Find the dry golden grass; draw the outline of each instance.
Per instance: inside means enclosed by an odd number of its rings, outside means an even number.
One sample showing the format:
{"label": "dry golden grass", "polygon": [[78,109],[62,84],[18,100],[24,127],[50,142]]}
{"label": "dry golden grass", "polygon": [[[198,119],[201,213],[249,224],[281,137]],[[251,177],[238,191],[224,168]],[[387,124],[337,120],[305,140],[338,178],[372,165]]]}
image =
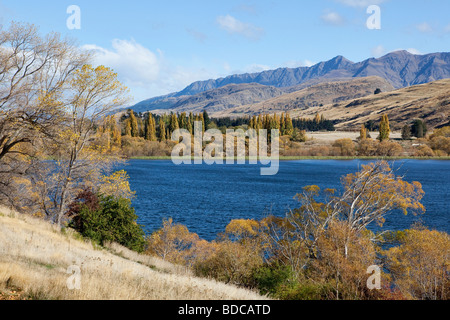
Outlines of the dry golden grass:
{"label": "dry golden grass", "polygon": [[[0,293],[9,296],[9,292],[19,291],[21,298],[42,299],[83,300],[239,300],[265,299],[255,292],[213,281],[192,276],[189,270],[149,256],[138,254],[116,244],[110,244],[104,249],[80,238],[70,231],[62,232],[47,222],[18,214],[4,208],[0,208]],[[81,289],[69,289],[67,283],[72,274],[68,272],[70,266],[78,266],[81,271],[80,275]]]}
{"label": "dry golden grass", "polygon": [[326,119],[341,121],[335,126],[339,130],[359,130],[362,124],[370,120],[379,122],[382,114],[387,114],[389,118],[391,126],[391,130],[400,130],[402,126],[417,118],[424,119],[430,129],[448,123],[450,119],[450,79],[445,79],[425,84],[413,86],[389,92],[384,92],[377,95],[372,95],[361,98],[325,105],[321,107],[313,107],[305,109],[295,109],[290,112],[292,117],[298,117],[313,118],[316,113],[323,114]]}

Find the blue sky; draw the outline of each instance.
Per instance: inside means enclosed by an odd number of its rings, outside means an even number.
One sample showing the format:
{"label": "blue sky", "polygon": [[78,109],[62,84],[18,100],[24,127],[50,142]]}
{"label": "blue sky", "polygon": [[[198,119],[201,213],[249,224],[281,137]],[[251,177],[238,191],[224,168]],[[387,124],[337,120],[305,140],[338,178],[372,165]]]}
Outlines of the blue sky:
{"label": "blue sky", "polygon": [[[341,55],[355,62],[382,55],[400,49],[405,49],[418,54],[450,50],[450,1],[444,0],[281,0],[277,1],[261,0],[183,0],[148,1],[140,0],[89,0],[0,0],[0,23],[6,27],[11,20],[36,24],[43,33],[56,31],[76,39],[81,47],[96,51],[95,64],[105,64],[118,72],[120,79],[130,88],[136,102],[148,98],[180,90],[194,81],[227,76],[236,73],[254,72],[281,67],[307,66]],[[371,15],[366,12],[368,5],[378,5],[381,11],[381,29],[369,30],[365,23]],[[67,9],[70,5],[77,5],[81,11],[81,29],[69,30],[66,24],[68,18]]]}

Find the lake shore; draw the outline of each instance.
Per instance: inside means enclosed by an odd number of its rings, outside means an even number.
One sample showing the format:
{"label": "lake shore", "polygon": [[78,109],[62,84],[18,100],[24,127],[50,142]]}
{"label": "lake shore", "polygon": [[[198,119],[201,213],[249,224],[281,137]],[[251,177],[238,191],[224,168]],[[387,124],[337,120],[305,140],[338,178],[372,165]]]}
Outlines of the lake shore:
{"label": "lake shore", "polygon": [[[450,156],[436,157],[384,157],[370,156],[366,157],[362,156],[280,156],[279,161],[311,160],[450,160]],[[132,157],[126,159],[128,160],[172,160],[172,157],[168,156],[139,156],[137,157]],[[255,158],[246,157],[244,158],[235,157],[234,160],[243,160],[248,161]],[[272,160],[271,158],[259,158],[255,160]],[[176,160],[182,160],[185,158],[173,158]],[[223,160],[225,162],[227,158],[219,158],[219,160]],[[191,161],[199,158],[191,157]]]}

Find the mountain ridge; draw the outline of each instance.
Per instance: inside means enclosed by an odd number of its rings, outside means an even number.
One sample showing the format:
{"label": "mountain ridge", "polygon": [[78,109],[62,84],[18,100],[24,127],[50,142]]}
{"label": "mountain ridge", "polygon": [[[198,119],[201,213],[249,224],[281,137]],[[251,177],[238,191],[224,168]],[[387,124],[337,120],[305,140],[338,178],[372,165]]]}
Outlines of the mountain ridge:
{"label": "mountain ridge", "polygon": [[164,96],[154,97],[140,102],[130,108],[138,112],[144,112],[159,109],[171,109],[181,99],[211,90],[218,89],[230,84],[249,84],[253,83],[285,90],[311,82],[317,83],[340,79],[362,78],[372,76],[377,76],[385,79],[396,89],[430,82],[443,79],[450,78],[450,52],[441,52],[417,55],[402,50],[389,53],[379,58],[370,58],[363,61],[354,63],[343,56],[339,55],[327,61],[320,62],[310,67],[286,68],[280,68],[254,73],[236,74],[221,78],[194,82],[182,90]]}

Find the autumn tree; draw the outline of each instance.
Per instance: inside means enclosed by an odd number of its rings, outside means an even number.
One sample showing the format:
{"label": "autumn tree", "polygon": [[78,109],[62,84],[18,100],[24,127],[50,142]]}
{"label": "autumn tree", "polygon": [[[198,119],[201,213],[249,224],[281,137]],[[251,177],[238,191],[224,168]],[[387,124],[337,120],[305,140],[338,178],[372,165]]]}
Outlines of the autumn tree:
{"label": "autumn tree", "polygon": [[66,92],[67,86],[76,70],[86,63],[90,55],[83,52],[70,40],[61,38],[60,34],[54,33],[41,36],[36,26],[12,22],[9,29],[3,29],[0,25],[0,200],[8,200],[14,207],[24,195],[15,195],[16,186],[14,180],[34,170],[34,166],[33,159],[48,156],[47,152],[51,149],[61,123],[64,118],[65,103],[62,99]]}
{"label": "autumn tree", "polygon": [[359,141],[360,140],[368,139],[367,138],[367,130],[364,124],[362,124],[360,131]]}
{"label": "autumn tree", "polygon": [[151,141],[155,141],[157,140],[156,133],[156,123],[154,118],[152,114],[150,113],[149,112],[146,120],[145,131],[145,139]]}
{"label": "autumn tree", "polygon": [[161,118],[159,122],[159,129],[160,137],[159,137],[161,142],[163,142],[167,140],[166,135],[166,128],[164,120]]}
{"label": "autumn tree", "polygon": [[421,227],[404,231],[400,234],[399,239],[400,244],[389,249],[386,253],[387,268],[391,274],[395,285],[410,299],[435,300],[448,300],[450,297],[450,238],[447,233],[434,230],[429,230]]}
{"label": "autumn tree", "polygon": [[134,137],[138,137],[139,135],[139,129],[138,122],[135,115],[134,111],[130,109],[129,111],[128,109],[129,121],[131,129],[131,136]]}
{"label": "autumn tree", "polygon": [[379,128],[379,136],[378,138],[380,141],[389,140],[390,133],[390,129],[389,120],[387,115],[383,115],[381,121]]}
{"label": "autumn tree", "polygon": [[96,124],[112,110],[126,103],[128,91],[117,79],[117,75],[110,69],[103,66],[95,67],[86,65],[75,71],[74,76],[70,83],[71,94],[67,106],[67,120],[61,128],[60,137],[60,151],[54,155],[55,159],[54,166],[49,173],[48,188],[52,206],[45,208],[57,224],[61,224],[69,202],[83,188],[87,186],[95,186],[97,181],[101,179],[102,173],[109,171],[118,159],[111,157],[106,157],[105,150],[93,147],[90,143],[92,136],[95,132]]}
{"label": "autumn tree", "polygon": [[147,254],[157,256],[164,260],[174,263],[186,265],[186,260],[189,255],[188,253],[195,245],[200,240],[197,234],[189,232],[188,228],[183,225],[174,223],[172,218],[163,221],[163,226],[158,230],[152,233],[147,240]]}

